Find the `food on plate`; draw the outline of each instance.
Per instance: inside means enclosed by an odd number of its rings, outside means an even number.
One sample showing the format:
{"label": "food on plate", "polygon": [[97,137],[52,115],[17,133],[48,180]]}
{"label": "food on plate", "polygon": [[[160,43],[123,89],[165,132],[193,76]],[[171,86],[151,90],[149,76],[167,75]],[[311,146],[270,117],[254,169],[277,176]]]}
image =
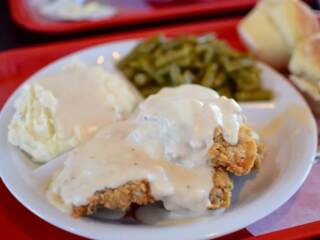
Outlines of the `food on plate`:
{"label": "food on plate", "polygon": [[60,20],[64,21],[67,20],[71,21],[84,20],[94,20],[98,19],[111,17],[117,13],[117,9],[110,4],[104,3],[98,1],[90,0],[92,1],[66,0],[30,0],[30,4],[36,9],[38,10],[40,14],[46,17],[56,20]]}
{"label": "food on plate", "polygon": [[121,209],[126,209],[133,203],[144,205],[157,201],[161,201],[166,209],[171,211],[184,210],[201,212],[210,209],[225,208],[230,206],[233,183],[228,174],[246,175],[256,166],[263,156],[259,146],[260,142],[253,130],[246,124],[244,116],[240,107],[234,100],[219,96],[217,92],[208,88],[192,84],[186,84],[175,88],[164,88],[158,93],[149,97],[139,104],[135,112],[126,120],[117,122],[101,129],[94,137],[65,154],[65,161],[62,169],[55,173],[48,187],[47,194],[49,201],[60,209],[76,216],[90,215],[100,208]]}
{"label": "food on plate", "polygon": [[289,69],[291,73],[290,79],[303,91],[309,95],[306,97],[313,110],[316,114],[320,116],[320,106],[319,108],[320,100],[320,33],[316,33],[298,45],[295,49],[289,64]]}
{"label": "food on plate", "polygon": [[[117,188],[113,189],[107,189],[97,192],[89,199],[88,204],[79,207],[75,206],[73,209],[72,215],[75,217],[79,217],[94,214],[99,208],[116,209],[127,209],[133,204],[144,205],[154,203],[156,200],[152,195],[149,183],[143,180],[141,181],[135,181],[127,183]],[[233,188],[233,182],[229,175],[226,171],[221,168],[214,168],[213,186],[215,186],[211,189],[209,197],[211,203],[209,208],[211,209],[226,208],[230,206],[231,200],[231,192]]]}
{"label": "food on plate", "polygon": [[288,62],[293,50],[298,43],[319,30],[319,24],[316,15],[308,5],[302,1],[294,0],[262,0],[257,5],[241,23],[238,28],[240,36],[249,49],[260,59],[277,68],[283,68],[287,67]]}
{"label": "food on plate", "polygon": [[223,138],[223,135],[220,128],[215,131],[213,142],[214,141],[213,146],[209,150],[209,156],[214,159],[213,164],[214,166],[223,167],[228,171],[238,176],[247,175],[255,165],[260,165],[261,160],[260,157],[263,156],[263,150],[262,145],[257,144],[257,137],[250,127],[243,125],[239,130],[238,141],[236,145],[231,144]]}
{"label": "food on plate", "polygon": [[70,149],[94,134],[101,126],[105,126],[113,122],[127,117],[137,105],[141,98],[137,91],[124,79],[119,75],[109,73],[99,66],[91,66],[84,63],[79,60],[76,60],[66,65],[57,73],[44,76],[31,83],[24,86],[20,95],[16,100],[14,105],[15,111],[13,118],[9,126],[8,139],[10,143],[20,148],[32,157],[35,162],[46,162],[65,151]]}
{"label": "food on plate", "polygon": [[320,100],[320,33],[318,33],[313,35],[307,39],[297,46],[293,53],[292,57],[289,64],[289,71],[293,74],[292,78],[297,85],[303,90],[305,91],[316,100]]}
{"label": "food on plate", "polygon": [[263,100],[271,99],[272,95],[271,91],[262,88],[260,81],[260,73],[256,66],[256,62],[249,56],[233,49],[224,42],[217,39],[210,35],[199,38],[192,36],[182,36],[175,38],[169,38],[159,35],[144,41],[139,44],[126,56],[118,62],[117,66],[123,73],[138,89],[142,95],[146,97],[159,91],[162,87],[179,85],[189,83],[197,84],[214,89],[220,94],[228,97],[232,97],[240,101]]}

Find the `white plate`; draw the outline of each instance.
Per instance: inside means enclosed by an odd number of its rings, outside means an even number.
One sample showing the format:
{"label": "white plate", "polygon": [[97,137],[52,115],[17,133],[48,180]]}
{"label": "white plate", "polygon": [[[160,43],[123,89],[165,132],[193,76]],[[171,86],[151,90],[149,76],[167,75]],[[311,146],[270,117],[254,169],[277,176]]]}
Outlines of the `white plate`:
{"label": "white plate", "polygon": [[[200,239],[217,237],[240,229],[256,221],[272,212],[289,199],[299,188],[307,176],[311,168],[316,151],[317,141],[317,131],[315,121],[306,103],[299,93],[280,75],[265,65],[260,64],[263,84],[274,91],[275,98],[273,102],[242,104],[249,122],[261,134],[267,148],[267,158],[263,161],[260,171],[241,178],[235,178],[235,187],[232,206],[224,212],[219,214],[206,214],[200,217],[188,217],[188,221],[181,223],[169,222],[161,226],[157,225],[157,220],[143,217],[142,221],[147,224],[137,224],[115,221],[101,221],[88,218],[75,219],[59,211],[48,203],[44,195],[44,190],[38,186],[31,173],[36,166],[29,161],[25,155],[7,142],[7,127],[13,114],[13,102],[19,93],[20,87],[8,100],[1,113],[0,120],[0,166],[2,179],[13,195],[26,207],[41,218],[54,225],[67,231],[86,237],[98,239],[123,239],[128,237],[133,240],[150,239]],[[115,71],[113,64],[115,58],[126,53],[135,45],[136,41],[125,41],[102,45],[84,50],[66,57],[49,65],[26,81],[31,82],[42,75],[54,72],[75,56],[90,64],[101,64],[110,71]],[[162,213],[154,215],[163,217]]]}

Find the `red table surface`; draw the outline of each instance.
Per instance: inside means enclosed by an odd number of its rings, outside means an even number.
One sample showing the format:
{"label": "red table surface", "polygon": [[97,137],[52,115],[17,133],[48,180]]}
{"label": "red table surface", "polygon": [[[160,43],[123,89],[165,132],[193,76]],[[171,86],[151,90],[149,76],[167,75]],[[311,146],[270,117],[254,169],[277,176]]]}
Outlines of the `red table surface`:
{"label": "red table surface", "polygon": [[[140,6],[134,7],[138,2],[152,2],[149,0],[123,0],[118,3],[115,1],[111,1],[114,5],[119,7],[119,13],[113,17],[101,19],[94,21],[53,21],[46,18],[30,8],[26,2],[28,0],[9,0],[11,14],[15,22],[22,27],[29,30],[42,33],[53,34],[57,34],[86,31],[95,29],[119,27],[147,22],[161,22],[189,17],[204,16],[211,16],[215,15],[220,16],[227,13],[240,13],[244,11],[249,10],[256,4],[258,0],[173,0],[159,4],[151,3],[148,9],[141,10]],[[317,0],[303,0],[309,4]],[[121,7],[126,7],[131,9],[122,10]]]}
{"label": "red table surface", "polygon": [[[139,0],[133,1],[121,1],[122,5],[116,1],[113,1],[113,5],[120,7],[128,7],[133,10],[125,10],[119,9],[119,13],[113,17],[101,19],[93,21],[53,21],[44,17],[29,7],[26,0],[9,0],[11,14],[16,23],[29,30],[43,33],[54,34],[76,32],[85,31],[93,29],[107,28],[128,25],[137,24],[145,22],[151,23],[150,22],[174,20],[184,17],[210,15],[218,15],[220,16],[225,13],[233,13],[248,10],[256,4],[257,0],[184,0],[176,0],[161,4],[149,3],[150,7],[143,10],[137,6],[135,7],[139,1]],[[148,0],[140,0],[142,2],[148,2]]]}
{"label": "red table surface", "polygon": [[[202,34],[212,32],[216,34],[219,38],[227,41],[234,47],[240,50],[245,50],[237,35],[236,28],[239,19],[230,19],[228,20],[212,21],[204,23],[171,26],[159,29],[146,29],[148,30],[121,33],[114,35],[90,38],[74,41],[69,41],[46,45],[28,48],[18,49],[0,53],[0,109],[10,95],[23,81],[40,68],[58,58],[80,49],[96,44],[114,41],[118,40],[151,36],[158,32],[162,32],[171,36],[182,34]],[[0,214],[1,238],[6,239],[36,239],[80,239],[80,237],[70,234],[47,223],[31,213],[20,204],[14,198],[0,180]],[[310,224],[268,234],[258,237],[254,237],[245,229],[239,231],[220,238],[225,240],[250,238],[255,239],[307,239],[312,236],[316,236],[320,234],[320,222],[316,222]]]}

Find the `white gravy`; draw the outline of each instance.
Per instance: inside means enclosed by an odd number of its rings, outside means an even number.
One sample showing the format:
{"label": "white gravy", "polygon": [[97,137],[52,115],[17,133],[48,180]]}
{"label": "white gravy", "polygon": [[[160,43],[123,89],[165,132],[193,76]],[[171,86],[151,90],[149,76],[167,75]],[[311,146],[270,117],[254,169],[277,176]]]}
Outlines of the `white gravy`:
{"label": "white gravy", "polygon": [[90,140],[68,153],[63,169],[55,176],[48,190],[49,200],[60,198],[68,210],[73,206],[78,206],[86,204],[89,198],[97,191],[107,188],[116,188],[130,181],[146,179],[150,184],[151,192],[155,199],[163,201],[165,208],[169,210],[189,210],[201,212],[206,210],[210,204],[209,195],[213,185],[212,179],[214,172],[207,154],[208,150],[213,143],[213,135],[215,128],[221,127],[225,139],[232,144],[237,143],[239,127],[243,121],[243,117],[240,107],[235,101],[222,97],[212,90],[196,85],[185,85],[175,88],[166,88],[142,102],[137,110],[128,120],[116,123],[102,129]]}
{"label": "white gravy", "polygon": [[[101,127],[111,123],[118,119],[122,118],[121,114],[116,111],[111,103],[107,101],[106,97],[112,97],[118,100],[120,108],[132,110],[125,104],[134,106],[138,101],[138,97],[133,97],[134,93],[130,92],[123,79],[110,75],[101,68],[97,66],[90,66],[78,61],[74,61],[73,63],[66,66],[58,74],[44,77],[37,82],[46,89],[50,90],[58,100],[58,104],[56,112],[53,116],[53,120],[58,138],[67,138],[74,134],[79,135],[81,139],[87,139],[95,133]],[[114,92],[118,91],[117,87],[123,89],[125,95],[128,95],[128,100],[129,104],[122,100],[119,96],[115,96]],[[113,89],[110,87],[106,93],[106,82],[116,82],[118,85],[114,84]]]}

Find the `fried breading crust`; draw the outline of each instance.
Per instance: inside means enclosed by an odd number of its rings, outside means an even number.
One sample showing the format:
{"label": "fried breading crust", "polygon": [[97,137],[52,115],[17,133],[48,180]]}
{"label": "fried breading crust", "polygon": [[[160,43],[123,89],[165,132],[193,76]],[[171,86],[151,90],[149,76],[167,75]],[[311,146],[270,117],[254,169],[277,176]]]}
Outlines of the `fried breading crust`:
{"label": "fried breading crust", "polygon": [[[155,199],[152,197],[149,184],[147,181],[143,180],[144,181],[133,181],[125,184],[115,189],[107,189],[103,191],[96,192],[89,200],[88,204],[84,206],[77,206],[73,207],[72,215],[75,217],[80,217],[86,215],[90,215],[97,211],[99,208],[118,209],[122,209],[124,210],[130,207],[131,204],[135,203],[139,205],[144,205],[149,204],[155,202]],[[213,174],[213,180],[214,186],[210,193],[210,198],[212,205],[208,208],[212,209],[223,208],[229,207],[231,199],[231,191],[233,187],[233,183],[227,172],[220,168],[215,169],[215,174]]]}
{"label": "fried breading crust", "polygon": [[233,182],[229,175],[226,171],[221,168],[216,168],[214,173],[213,176],[213,180],[214,186],[211,191],[210,194],[210,198],[211,204],[210,209],[227,208],[230,206],[233,186]]}
{"label": "fried breading crust", "polygon": [[[232,145],[224,140],[221,129],[216,129],[214,136],[214,143],[208,153],[214,169],[213,180],[214,186],[210,193],[210,200],[212,205],[208,208],[211,209],[226,208],[230,206],[233,186],[233,182],[228,173],[229,172],[239,176],[249,174],[253,167],[258,167],[263,157],[263,147],[253,138],[253,130],[246,125],[241,125],[239,132],[239,137],[237,145]],[[152,203],[156,201],[151,194],[150,186],[147,180],[143,180],[139,181],[131,181],[115,189],[104,189],[106,190],[96,192],[89,200],[87,205],[81,206],[74,206],[72,214],[74,217],[78,217],[92,214],[100,208],[117,209],[127,209],[132,204],[144,205]]]}
{"label": "fried breading crust", "polygon": [[239,130],[238,144],[232,145],[223,139],[222,129],[216,129],[214,136],[214,142],[213,146],[209,150],[209,156],[212,160],[212,164],[216,167],[221,167],[234,174],[240,176],[248,174],[255,165],[259,167],[262,156],[262,147],[259,147],[256,141],[253,136],[253,130],[246,125],[242,125]]}
{"label": "fried breading crust", "polygon": [[73,207],[72,215],[75,217],[79,217],[85,215],[90,215],[94,213],[97,209],[102,207],[110,209],[127,209],[131,204],[135,203],[139,205],[144,205],[149,204],[155,202],[155,201],[151,194],[150,187],[148,182],[144,180],[140,181],[135,181],[129,182],[117,188],[113,189],[108,189],[101,191],[96,192],[89,200],[89,202],[86,206]]}

